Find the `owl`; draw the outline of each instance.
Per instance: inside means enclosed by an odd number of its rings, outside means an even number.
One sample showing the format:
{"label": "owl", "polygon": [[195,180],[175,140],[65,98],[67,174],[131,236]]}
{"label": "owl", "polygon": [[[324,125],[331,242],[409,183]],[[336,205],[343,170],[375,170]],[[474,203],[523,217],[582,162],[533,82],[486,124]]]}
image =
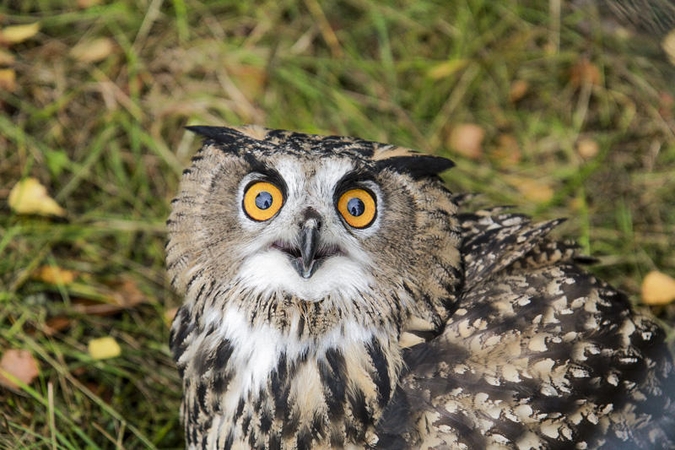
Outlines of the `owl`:
{"label": "owl", "polygon": [[451,161],[404,148],[347,137],[313,135],[256,127],[227,128],[198,126],[189,128],[204,137],[204,144],[186,169],[168,221],[167,268],[173,288],[186,299],[172,323],[170,346],[183,383],[181,416],[189,449],[556,449],[675,449],[675,372],[662,327],[632,309],[626,296],[580,268],[582,260],[572,244],[555,241],[548,235],[560,220],[538,223],[504,208],[465,210],[466,196],[452,195],[438,176],[453,165]]}

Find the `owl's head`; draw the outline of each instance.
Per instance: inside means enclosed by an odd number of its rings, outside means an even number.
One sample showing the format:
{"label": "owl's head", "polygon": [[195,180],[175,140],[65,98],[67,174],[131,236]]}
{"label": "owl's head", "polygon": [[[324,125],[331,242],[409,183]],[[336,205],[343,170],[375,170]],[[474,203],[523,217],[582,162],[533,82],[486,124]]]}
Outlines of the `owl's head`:
{"label": "owl's head", "polygon": [[[174,201],[168,225],[167,263],[173,287],[190,299],[190,286],[207,284],[212,293],[238,293],[221,296],[222,308],[233,306],[245,309],[259,307],[261,297],[288,305],[294,302],[347,310],[358,305],[380,314],[404,314],[413,309],[429,310],[421,315],[435,316],[452,301],[452,294],[459,281],[459,234],[454,216],[456,208],[437,175],[453,165],[448,159],[418,154],[408,149],[351,138],[311,135],[253,127],[230,128],[208,127],[190,127],[205,138],[204,144],[184,173],[180,193]],[[425,299],[426,305],[413,305],[412,298]]]}

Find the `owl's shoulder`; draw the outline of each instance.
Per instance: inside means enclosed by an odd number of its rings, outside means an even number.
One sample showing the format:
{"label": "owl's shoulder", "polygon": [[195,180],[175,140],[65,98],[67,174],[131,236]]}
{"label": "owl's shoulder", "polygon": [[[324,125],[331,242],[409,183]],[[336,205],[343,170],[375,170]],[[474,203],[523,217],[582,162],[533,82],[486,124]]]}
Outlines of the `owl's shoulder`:
{"label": "owl's shoulder", "polygon": [[651,320],[633,311],[626,296],[581,268],[575,244],[552,240],[547,234],[562,221],[534,223],[529,218],[502,207],[458,215],[463,234],[461,249],[464,267],[464,284],[458,295],[457,307],[438,337],[405,350],[409,372],[403,379],[399,402],[409,410],[418,412],[415,425],[408,438],[431,445],[477,448],[493,445],[557,446],[575,443],[590,448],[601,445],[655,445],[671,449],[675,444],[675,379],[672,361],[664,342],[665,332]]}

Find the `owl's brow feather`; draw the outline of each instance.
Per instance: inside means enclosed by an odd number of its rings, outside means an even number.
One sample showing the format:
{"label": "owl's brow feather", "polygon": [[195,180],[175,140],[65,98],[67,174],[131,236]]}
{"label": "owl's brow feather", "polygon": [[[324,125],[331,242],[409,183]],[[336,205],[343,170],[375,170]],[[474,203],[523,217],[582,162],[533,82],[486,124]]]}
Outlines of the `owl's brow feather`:
{"label": "owl's brow feather", "polygon": [[375,166],[376,170],[379,171],[388,169],[395,172],[409,175],[415,179],[419,179],[432,176],[437,175],[455,166],[453,161],[443,157],[418,154],[406,156],[396,156],[376,161]]}
{"label": "owl's brow feather", "polygon": [[257,159],[252,153],[244,153],[243,157],[250,168],[250,172],[259,173],[266,180],[271,182],[281,189],[282,192],[285,196],[287,193],[287,185],[280,173],[275,169],[263,161]]}
{"label": "owl's brow feather", "polygon": [[368,181],[374,181],[376,179],[375,172],[366,167],[360,167],[346,173],[336,184],[335,191],[336,195],[339,195],[339,193],[344,192],[348,188],[363,182]]}

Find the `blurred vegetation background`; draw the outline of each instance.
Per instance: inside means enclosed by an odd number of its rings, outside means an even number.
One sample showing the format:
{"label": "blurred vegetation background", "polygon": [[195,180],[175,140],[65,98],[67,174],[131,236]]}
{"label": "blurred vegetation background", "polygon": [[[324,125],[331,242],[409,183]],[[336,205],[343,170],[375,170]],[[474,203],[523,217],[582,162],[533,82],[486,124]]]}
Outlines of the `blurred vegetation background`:
{"label": "blurred vegetation background", "polygon": [[[183,169],[200,143],[183,126],[256,124],[323,134],[348,134],[450,156],[458,165],[444,176],[453,191],[482,193],[481,204],[510,204],[540,220],[569,217],[557,236],[578,240],[585,253],[599,259],[592,269],[641,303],[640,286],[646,274],[655,270],[675,276],[675,98],[673,14],[670,1],[623,0],[612,2],[542,0],[380,1],[371,0],[305,1],[125,0],[5,0],[0,3],[0,354],[13,356],[11,365],[28,367],[25,381],[5,379],[0,388],[0,448],[102,449],[181,448],[184,444],[178,417],[180,385],[167,348],[169,321],[180,300],[170,292],[163,268],[164,222]],[[40,184],[60,208],[47,213],[9,205],[10,191],[28,177]],[[116,347],[97,354],[91,340],[111,338]],[[672,322],[672,307],[651,307],[666,323]]]}

